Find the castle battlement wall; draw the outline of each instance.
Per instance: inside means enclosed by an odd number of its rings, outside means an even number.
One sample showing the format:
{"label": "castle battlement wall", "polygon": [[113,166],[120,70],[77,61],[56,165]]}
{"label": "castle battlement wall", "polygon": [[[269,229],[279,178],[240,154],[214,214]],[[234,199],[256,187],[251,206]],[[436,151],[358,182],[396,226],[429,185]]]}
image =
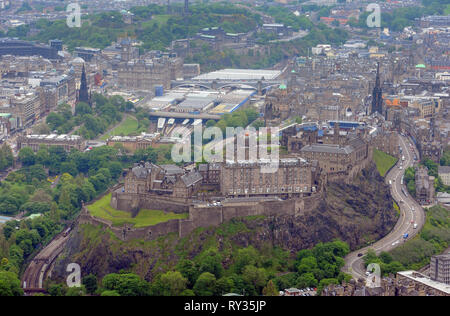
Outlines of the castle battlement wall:
{"label": "castle battlement wall", "polygon": [[111,204],[113,208],[125,211],[131,212],[136,209],[140,209],[159,210],[168,211],[176,213],[185,213],[189,211],[189,205],[192,201],[190,199],[182,198],[177,198],[169,196],[158,195],[154,194],[140,194],[124,193],[116,191],[112,193]]}
{"label": "castle battlement wall", "polygon": [[124,241],[135,239],[153,240],[161,236],[171,233],[176,233],[181,239],[197,228],[202,227],[206,228],[213,226],[217,226],[234,218],[253,216],[300,216],[315,209],[323,198],[323,192],[318,192],[311,196],[301,198],[286,200],[260,201],[240,201],[224,202],[221,206],[195,205],[184,205],[188,208],[189,214],[189,218],[172,220],[155,225],[142,228],[135,228],[131,225],[127,224],[120,227],[113,226],[111,221],[98,218],[91,215],[86,207],[84,207],[78,219],[78,224],[85,224],[100,225],[111,230],[116,237]]}

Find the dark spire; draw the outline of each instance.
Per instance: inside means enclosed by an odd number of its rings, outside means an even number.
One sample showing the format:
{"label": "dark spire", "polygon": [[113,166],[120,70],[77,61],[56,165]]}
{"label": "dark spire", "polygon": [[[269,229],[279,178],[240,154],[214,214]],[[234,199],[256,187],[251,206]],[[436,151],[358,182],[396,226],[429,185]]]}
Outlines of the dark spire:
{"label": "dark spire", "polygon": [[377,72],[376,81],[372,96],[372,103],[371,114],[377,112],[382,115],[383,113],[383,105],[382,92],[380,76],[380,64],[378,61]]}
{"label": "dark spire", "polygon": [[380,64],[378,61],[377,66],[377,70],[376,83],[376,87],[380,87]]}
{"label": "dark spire", "polygon": [[88,88],[87,83],[85,68],[85,66],[83,65],[81,77],[81,82],[80,86],[78,102],[84,102],[89,104],[90,101]]}

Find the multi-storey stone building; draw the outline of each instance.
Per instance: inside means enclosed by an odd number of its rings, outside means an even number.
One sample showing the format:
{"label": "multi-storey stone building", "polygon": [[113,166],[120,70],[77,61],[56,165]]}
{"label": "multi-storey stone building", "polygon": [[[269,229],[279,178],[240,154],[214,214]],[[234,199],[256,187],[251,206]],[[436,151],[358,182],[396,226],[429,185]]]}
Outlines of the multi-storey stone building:
{"label": "multi-storey stone building", "polygon": [[120,63],[118,69],[118,85],[121,87],[132,90],[147,90],[151,91],[154,90],[155,86],[162,85],[167,89],[169,89],[171,80],[182,78],[183,74],[183,64],[180,58],[165,56],[159,58],[143,59],[132,60],[132,61]]}
{"label": "multi-storey stone building", "polygon": [[64,75],[58,76],[45,78],[41,80],[40,84],[42,96],[42,104],[45,105],[41,108],[46,112],[48,112],[54,109],[59,105],[65,103],[74,104],[76,97],[76,84],[75,77],[71,75]]}
{"label": "multi-storey stone building", "polygon": [[370,146],[373,146],[373,148],[384,152],[392,156],[396,157],[400,157],[399,148],[399,140],[398,133],[393,131],[383,131],[379,130],[375,135],[371,135],[370,140]]}
{"label": "multi-storey stone building", "polygon": [[[293,158],[291,159],[281,159],[276,167],[272,169],[270,163],[261,161],[249,162],[227,162],[222,165],[220,187],[223,196],[232,197],[269,196],[273,195],[284,196],[300,196],[310,194],[316,190],[317,180],[317,162],[308,162],[302,159]],[[263,171],[266,167],[267,172]]]}
{"label": "multi-storey stone building", "polygon": [[11,124],[10,119],[11,115],[9,114],[1,114],[0,112],[0,141],[10,135],[11,129]]}
{"label": "multi-storey stone building", "polygon": [[208,164],[200,164],[198,169],[203,178],[203,182],[204,184],[213,185],[218,185],[220,184],[221,174],[221,165],[217,163],[212,163]]}
{"label": "multi-storey stone building", "polygon": [[27,76],[34,72],[45,72],[49,71],[54,68],[54,67],[50,61],[40,56],[21,56],[5,55],[0,57],[0,74],[6,77],[12,77],[10,78]]}
{"label": "multi-storey stone building", "polygon": [[128,173],[125,180],[124,191],[125,194],[144,195],[152,194],[169,196],[177,199],[188,199],[197,193],[202,181],[202,177],[198,171],[194,171],[188,172],[181,168],[175,165],[159,165],[159,166],[149,163],[137,164]]}
{"label": "multi-storey stone building", "polygon": [[419,166],[416,171],[415,177],[416,191],[416,199],[422,204],[431,204],[434,200],[435,191],[434,186],[434,177],[428,175],[428,168],[421,166]]}
{"label": "multi-storey stone building", "polygon": [[190,170],[183,169],[175,165],[156,165],[149,163],[135,165],[127,174],[122,192],[116,192],[116,197],[112,204],[116,207],[123,207],[129,209],[129,207],[122,206],[125,200],[133,199],[136,207],[151,198],[172,203],[183,203],[184,207],[196,199],[201,199],[206,192],[214,192],[223,198],[258,197],[264,198],[268,197],[273,198],[309,196],[316,191],[319,184],[317,162],[308,162],[302,159],[292,158],[279,160],[278,165],[270,164],[263,161],[259,161],[244,163],[216,163],[200,165],[198,169]]}
{"label": "multi-storey stone building", "polygon": [[444,283],[439,282],[435,281],[424,275],[415,271],[403,271],[397,273],[396,279],[397,295],[400,296],[450,296],[450,287]]}
{"label": "multi-storey stone building", "polygon": [[388,135],[390,138],[383,141],[379,139],[386,136],[383,129],[377,129],[378,135],[368,132],[368,128],[357,122],[333,121],[329,121],[329,127],[325,128],[317,123],[307,123],[295,125],[282,131],[281,145],[286,147],[290,154],[303,158],[310,161],[314,160],[318,161],[321,174],[344,174],[353,176],[368,164],[372,155],[372,148],[377,147],[381,149],[390,148],[389,154],[393,154],[398,152],[398,141],[396,136],[393,132]]}
{"label": "multi-storey stone building", "polygon": [[356,166],[361,164],[369,158],[369,146],[362,141],[355,139],[352,143],[347,145],[325,144],[319,144],[307,145],[300,150],[300,156],[306,159],[319,161],[321,171],[328,173],[349,172]]}
{"label": "multi-storey stone building", "polygon": [[417,109],[419,114],[419,118],[423,119],[424,118],[429,119],[440,112],[443,104],[443,98],[436,96],[421,96],[416,95],[408,96],[410,95],[404,96],[390,95],[385,98],[385,104],[387,108],[402,108],[409,107],[407,108]]}
{"label": "multi-storey stone building", "polygon": [[450,186],[450,166],[439,166],[438,168],[438,172],[439,176],[442,180],[443,184],[447,186]]}
{"label": "multi-storey stone building", "polygon": [[434,256],[431,258],[430,269],[430,276],[432,280],[450,285],[450,253],[449,253],[442,255]]}
{"label": "multi-storey stone building", "polygon": [[135,152],[137,150],[142,149],[146,149],[149,147],[154,147],[160,138],[159,132],[154,134],[144,134],[137,136],[113,136],[107,139],[107,145],[113,147],[117,144],[121,145],[127,150],[131,152]]}
{"label": "multi-storey stone building", "polygon": [[386,277],[382,278],[379,287],[368,287],[362,278],[357,281],[352,280],[348,283],[344,283],[341,285],[331,285],[325,288],[321,294],[323,296],[450,296],[450,287],[443,283],[437,282],[418,272],[414,271],[403,271],[397,273],[396,277]]}
{"label": "multi-storey stone building", "polygon": [[39,150],[42,145],[48,148],[54,146],[58,146],[63,147],[65,151],[69,152],[73,149],[84,150],[86,146],[86,142],[82,138],[81,136],[73,135],[61,135],[52,134],[48,135],[34,135],[20,136],[17,141],[17,146],[18,150],[25,147],[30,147],[35,153]]}
{"label": "multi-storey stone building", "polygon": [[39,94],[35,91],[27,92],[29,93],[10,96],[8,100],[0,104],[0,113],[7,113],[12,115],[13,122],[12,124],[14,128],[23,128],[29,126],[38,118],[42,112],[41,105],[41,98]]}
{"label": "multi-storey stone building", "polygon": [[286,85],[280,85],[278,89],[275,89],[266,95],[264,108],[265,110],[264,117],[266,122],[266,126],[275,125],[293,115],[295,110],[300,111],[300,105],[292,90],[288,89]]}

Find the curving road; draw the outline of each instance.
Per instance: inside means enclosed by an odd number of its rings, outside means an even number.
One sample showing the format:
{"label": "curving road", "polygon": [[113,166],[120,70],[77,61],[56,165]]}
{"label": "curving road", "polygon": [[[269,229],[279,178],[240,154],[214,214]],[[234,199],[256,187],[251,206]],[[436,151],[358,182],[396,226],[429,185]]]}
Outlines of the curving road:
{"label": "curving road", "polygon": [[[407,192],[406,187],[401,183],[405,168],[413,166],[414,162],[414,155],[418,156],[417,150],[408,138],[399,135],[399,142],[402,148],[405,159],[402,170],[400,170],[401,160],[391,170],[386,177],[386,183],[392,182],[391,189],[392,196],[399,206],[401,212],[399,220],[392,231],[386,236],[372,245],[349,254],[345,259],[344,272],[351,274],[355,279],[366,278],[366,270],[363,263],[362,256],[366,254],[369,249],[373,249],[378,254],[384,251],[390,251],[402,244],[406,240],[402,237],[407,233],[409,235],[408,239],[414,237],[422,228],[425,222],[425,211]],[[403,186],[407,196],[402,191]],[[414,230],[414,224],[417,224],[417,228]]]}

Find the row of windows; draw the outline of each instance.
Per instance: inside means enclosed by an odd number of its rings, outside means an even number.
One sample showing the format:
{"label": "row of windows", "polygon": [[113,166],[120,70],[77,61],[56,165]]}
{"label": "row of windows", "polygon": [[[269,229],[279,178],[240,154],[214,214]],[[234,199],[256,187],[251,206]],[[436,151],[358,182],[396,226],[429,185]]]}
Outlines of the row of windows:
{"label": "row of windows", "polygon": [[[305,169],[291,170],[287,169],[283,172],[281,168],[278,172],[274,173],[263,173],[258,170],[257,172],[253,172],[253,170],[248,170],[244,173],[241,169],[241,172],[233,172],[233,175],[232,175],[234,179],[241,178],[239,179],[250,178],[255,178],[259,176],[260,182],[264,177],[265,179],[270,178],[297,178],[306,177],[307,175],[310,171]],[[225,176],[226,178],[226,173]]]}
{"label": "row of windows", "polygon": [[271,179],[269,178],[270,179],[266,179],[266,181],[253,181],[253,179],[242,179],[244,180],[235,179],[231,182],[233,186],[247,185],[245,186],[251,185],[255,186],[266,185],[274,185],[276,186],[290,184],[301,184],[309,181],[305,181],[305,179],[281,179],[279,182],[277,177],[274,181],[269,180]]}
{"label": "row of windows", "polygon": [[258,188],[246,189],[231,189],[229,190],[229,194],[250,194],[250,193],[254,194],[259,193],[259,194],[274,193],[290,193],[295,192],[299,193],[306,192],[310,192],[310,190],[308,186],[304,186],[306,187],[301,187],[275,188],[277,187],[272,188],[268,187],[264,188],[262,187]]}

